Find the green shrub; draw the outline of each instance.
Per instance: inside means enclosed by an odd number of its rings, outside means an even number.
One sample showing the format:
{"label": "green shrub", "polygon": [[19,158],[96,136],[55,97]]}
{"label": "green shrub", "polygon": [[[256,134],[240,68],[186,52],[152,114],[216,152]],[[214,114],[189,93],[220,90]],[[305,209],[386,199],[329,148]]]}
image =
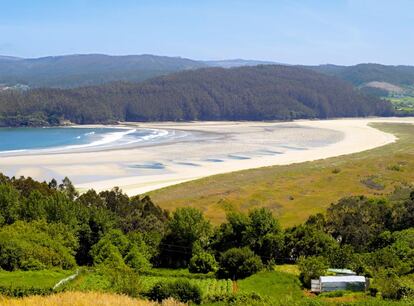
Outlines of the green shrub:
{"label": "green shrub", "polygon": [[37,270],[47,268],[58,267],[64,269],[70,269],[76,266],[74,255],[78,245],[75,237],[71,231],[65,226],[61,224],[49,224],[44,221],[35,221],[29,222],[17,221],[11,225],[7,225],[0,228],[0,267],[5,270],[11,271],[20,269],[29,270]]}
{"label": "green shrub", "polygon": [[201,290],[198,286],[193,284],[188,280],[176,280],[178,281],[159,282],[153,286],[147,295],[152,300],[161,301],[171,297],[178,300],[182,302],[192,302],[198,304],[200,304],[202,300],[202,294]]}
{"label": "green shrub", "polygon": [[319,256],[311,256],[306,258],[302,257],[298,261],[300,273],[299,277],[302,283],[305,288],[310,288],[312,279],[317,279],[326,273],[328,268],[327,260],[323,257]]}
{"label": "green shrub", "polygon": [[192,257],[190,261],[189,267],[189,271],[192,273],[203,273],[205,274],[209,272],[213,272],[217,271],[217,263],[213,255],[210,254],[206,252],[202,252],[199,254],[197,254]]}
{"label": "green shrub", "polygon": [[389,270],[382,270],[376,275],[374,284],[375,286],[381,294],[384,299],[390,299],[397,300],[410,298],[414,298],[414,289],[404,284],[403,283],[400,277],[397,276],[393,271]]}
{"label": "green shrub", "polygon": [[136,246],[133,246],[124,259],[126,264],[137,272],[139,272],[147,270],[151,268],[151,265],[147,258],[140,252]]}
{"label": "green shrub", "polygon": [[46,265],[38,260],[37,259],[29,258],[30,259],[21,262],[21,264],[20,268],[25,271],[34,270],[42,270],[46,269]]}
{"label": "green shrub", "polygon": [[263,269],[263,264],[259,256],[255,255],[249,248],[245,247],[246,248],[234,248],[230,249],[222,254],[220,260],[219,264],[218,277],[221,278],[240,279],[245,278],[249,276],[258,272]]}
{"label": "green shrub", "polygon": [[211,296],[208,298],[208,302],[213,303],[223,303],[227,305],[270,305],[269,301],[260,295],[256,293],[235,293],[237,294],[221,295],[217,295]]}
{"label": "green shrub", "polygon": [[53,292],[52,288],[46,288],[26,287],[25,287],[3,286],[0,286],[0,296],[2,295],[12,297],[21,297],[35,295],[45,295],[52,294]]}
{"label": "green shrub", "polygon": [[138,274],[134,272],[131,268],[124,266],[126,267],[120,268],[114,268],[104,267],[101,271],[109,280],[110,284],[110,288],[115,292],[121,294],[125,294],[133,297],[137,297],[143,289],[142,282]]}

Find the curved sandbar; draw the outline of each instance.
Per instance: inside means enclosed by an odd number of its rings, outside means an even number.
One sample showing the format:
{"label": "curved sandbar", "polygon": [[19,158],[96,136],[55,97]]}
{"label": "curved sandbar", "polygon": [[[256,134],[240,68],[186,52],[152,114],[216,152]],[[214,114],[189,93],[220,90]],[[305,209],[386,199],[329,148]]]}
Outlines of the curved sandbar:
{"label": "curved sandbar", "polygon": [[414,124],[414,118],[366,118],[362,119],[349,119],[284,122],[205,122],[183,123],[129,123],[130,126],[145,128],[188,131],[200,136],[187,139],[138,147],[122,148],[115,150],[102,150],[94,152],[73,152],[69,153],[0,157],[0,169],[8,175],[29,176],[39,180],[48,180],[54,177],[60,178],[67,176],[72,179],[76,186],[82,190],[92,188],[99,191],[119,186],[129,195],[139,194],[176,184],[216,174],[267,166],[288,164],[309,161],[364,151],[394,142],[396,137],[368,126],[372,122],[404,122]]}

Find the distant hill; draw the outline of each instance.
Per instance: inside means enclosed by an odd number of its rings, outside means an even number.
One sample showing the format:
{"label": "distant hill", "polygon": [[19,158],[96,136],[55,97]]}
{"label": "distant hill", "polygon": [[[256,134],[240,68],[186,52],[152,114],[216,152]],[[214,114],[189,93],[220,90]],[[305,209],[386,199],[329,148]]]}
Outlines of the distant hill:
{"label": "distant hill", "polygon": [[284,120],[304,118],[322,118],[368,116],[372,115],[385,116],[394,114],[390,103],[373,97],[365,96],[345,82],[305,68],[271,65],[267,66],[243,67],[229,69],[217,68],[209,68],[185,71],[139,83],[118,82],[109,84],[72,89],[35,89],[23,92],[7,91],[0,92],[0,126],[59,124],[65,119],[80,124],[120,121],[243,120]]}
{"label": "distant hill", "polygon": [[282,64],[280,63],[279,63],[268,61],[251,60],[237,59],[234,59],[230,60],[225,60],[207,61],[203,61],[207,66],[214,67],[231,68],[249,66],[265,65],[269,65]]}
{"label": "distant hill", "polygon": [[53,56],[38,58],[29,58],[29,59],[7,56],[0,56],[0,84],[12,87],[16,85],[26,85],[33,88],[45,87],[54,88],[72,88],[84,86],[97,85],[117,81],[141,82],[148,79],[181,71],[209,67],[217,67],[230,68],[244,66],[252,66],[268,64],[277,64],[273,62],[237,59],[233,60],[209,61],[199,61],[178,57],[171,57],[151,55],[142,55],[112,56],[100,54],[81,54],[77,55]]}
{"label": "distant hill", "polygon": [[27,59],[4,56],[0,56],[0,84],[13,85],[20,84],[34,87],[70,88],[91,85],[96,85],[116,81],[142,81],[150,78],[183,70],[194,69],[208,66],[201,62],[183,58],[148,55],[112,56],[97,54],[88,54],[86,55],[77,55],[55,56],[31,59]]}
{"label": "distant hill", "polygon": [[376,64],[359,64],[354,66],[321,65],[319,66],[308,66],[312,69],[319,72],[338,77],[349,82],[355,86],[363,86],[372,82],[377,82],[388,83],[397,86],[414,86],[414,66],[391,66]]}

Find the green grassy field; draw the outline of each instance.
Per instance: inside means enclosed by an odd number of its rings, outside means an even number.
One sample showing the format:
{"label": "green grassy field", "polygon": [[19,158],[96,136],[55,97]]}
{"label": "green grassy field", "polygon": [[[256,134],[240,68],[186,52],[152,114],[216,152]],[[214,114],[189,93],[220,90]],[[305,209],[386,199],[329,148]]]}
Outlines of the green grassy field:
{"label": "green grassy field", "polygon": [[297,276],[288,273],[277,271],[264,271],[237,282],[238,291],[244,293],[255,293],[267,298],[274,303],[278,302],[281,305],[290,305],[304,299],[304,294],[301,288],[300,282]]}
{"label": "green grassy field", "polygon": [[[204,302],[214,296],[227,296],[233,293],[249,295],[254,294],[262,296],[262,300],[258,305],[273,305],[277,306],[288,305],[324,305],[375,305],[379,306],[392,305],[410,305],[410,301],[402,301],[392,302],[370,297],[368,294],[347,292],[333,295],[332,294],[316,296],[302,289],[298,276],[299,272],[296,265],[280,265],[269,271],[263,271],[239,281],[235,284],[230,280],[217,280],[211,275],[204,276],[190,273],[186,270],[158,269],[152,269],[148,275],[140,275],[139,278],[143,286],[143,292],[150,289],[154,284],[160,281],[168,281],[180,279],[186,279],[200,287]],[[73,273],[73,271],[38,271],[24,272],[20,271],[10,272],[0,271],[0,286],[13,284],[17,287],[34,286],[41,288],[50,288],[59,280]],[[112,292],[109,280],[101,274],[93,270],[84,269],[75,280],[71,281],[62,288],[66,291],[83,292]],[[218,306],[227,304],[222,302],[208,303],[202,304]],[[412,278],[408,278],[407,282],[413,282]]]}
{"label": "green grassy field", "polygon": [[44,270],[42,271],[16,271],[12,272],[4,271],[0,271],[0,287],[4,287],[35,288],[39,288],[43,289],[48,288],[52,288],[57,282],[66,277],[74,273],[74,271],[58,271]]}
{"label": "green grassy field", "polygon": [[[214,275],[202,275],[189,273],[187,269],[174,270],[172,269],[153,269],[146,275],[140,275],[139,280],[141,283],[142,292],[148,292],[156,283],[174,280],[185,279],[198,286],[201,290],[203,299],[207,299],[211,296],[225,295],[233,293],[233,285],[231,280],[218,280],[214,278]],[[111,290],[111,285],[109,280],[106,276],[91,270],[80,274],[77,278],[66,285],[64,290],[77,291],[101,291],[103,292]]]}
{"label": "green grassy field", "polygon": [[212,222],[216,224],[225,221],[225,212],[228,208],[244,211],[254,207],[269,207],[279,219],[282,225],[286,227],[304,222],[309,215],[325,211],[329,205],[343,197],[353,195],[382,196],[392,191],[399,184],[414,184],[414,129],[414,125],[381,123],[372,126],[386,132],[394,134],[400,139],[395,143],[371,150],[359,153],[311,162],[301,163],[284,166],[273,166],[213,176],[169,187],[148,193],[155,202],[163,208],[173,210],[178,207],[189,206],[201,209]]}

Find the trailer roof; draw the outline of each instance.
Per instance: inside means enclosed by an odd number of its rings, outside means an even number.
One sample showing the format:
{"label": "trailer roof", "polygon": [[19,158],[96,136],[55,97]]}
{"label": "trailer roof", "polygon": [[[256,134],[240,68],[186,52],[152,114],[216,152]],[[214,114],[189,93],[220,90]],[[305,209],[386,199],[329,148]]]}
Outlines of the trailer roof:
{"label": "trailer roof", "polygon": [[327,272],[331,272],[339,274],[353,275],[357,275],[355,274],[357,273],[349,269],[339,269],[331,268],[327,270],[329,271]]}
{"label": "trailer roof", "polygon": [[366,281],[364,276],[348,275],[346,276],[321,276],[320,279],[321,283],[338,282],[364,282]]}

